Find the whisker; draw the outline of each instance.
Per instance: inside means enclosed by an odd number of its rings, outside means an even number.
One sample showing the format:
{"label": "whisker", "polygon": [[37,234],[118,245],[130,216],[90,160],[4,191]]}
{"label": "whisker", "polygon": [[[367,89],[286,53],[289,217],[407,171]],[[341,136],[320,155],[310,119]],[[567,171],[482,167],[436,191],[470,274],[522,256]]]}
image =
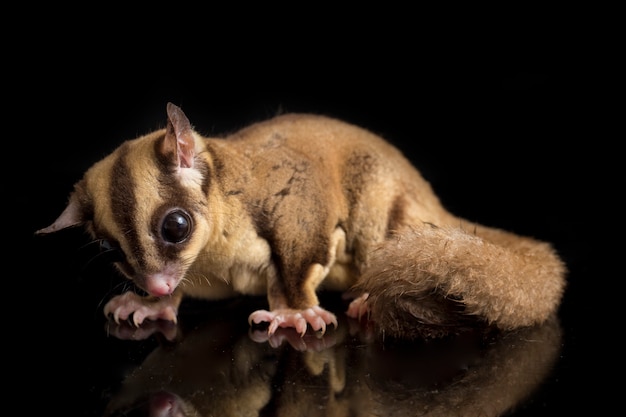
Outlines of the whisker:
{"label": "whisker", "polygon": [[125,280],[118,283],[109,289],[103,296],[98,303],[98,307],[101,307],[105,302],[107,300],[113,295],[121,294],[130,291],[136,291],[139,289],[129,280]]}
{"label": "whisker", "polygon": [[112,263],[122,261],[124,256],[120,249],[114,246],[106,239],[98,239],[87,243],[78,249],[81,258],[86,256],[87,260],[80,268],[79,275],[83,276],[87,270],[91,268],[96,262],[103,262]]}

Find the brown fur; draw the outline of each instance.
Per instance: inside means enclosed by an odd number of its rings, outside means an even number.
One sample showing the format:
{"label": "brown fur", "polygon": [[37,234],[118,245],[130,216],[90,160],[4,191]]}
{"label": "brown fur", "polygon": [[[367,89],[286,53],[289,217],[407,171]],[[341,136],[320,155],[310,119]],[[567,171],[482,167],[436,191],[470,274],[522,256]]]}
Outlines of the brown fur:
{"label": "brown fur", "polygon": [[549,245],[503,231],[468,224],[464,227],[442,227],[432,226],[408,230],[391,238],[372,252],[369,266],[354,289],[369,293],[368,306],[379,327],[391,336],[402,337],[447,331],[455,326],[467,324],[469,315],[504,329],[512,329],[542,322],[560,299],[563,288],[562,282],[546,278],[563,274],[563,264],[556,262]]}
{"label": "brown fur", "polygon": [[[369,294],[358,310],[368,310],[381,331],[403,338],[425,333],[436,334],[470,316],[506,330],[542,322],[558,308],[565,284],[565,267],[549,244],[468,222],[449,213],[411,163],[385,140],[361,128],[323,116],[289,113],[248,127],[224,139],[200,137],[180,108],[168,103],[168,127],[128,142],[92,167],[76,186],[66,209],[52,225],[37,232],[41,234],[54,232],[70,226],[85,225],[95,238],[108,238],[123,251],[126,260],[117,266],[151,297],[131,295],[115,297],[104,309],[117,320],[132,317],[137,325],[145,319],[174,318],[182,296],[221,298],[241,294],[267,294],[270,311],[255,311],[249,320],[270,322],[270,334],[278,327],[294,327],[302,334],[308,326],[322,331],[337,318],[319,306],[316,290],[323,288]],[[191,226],[191,233],[184,235],[185,223]],[[181,232],[181,239],[170,239]]]}

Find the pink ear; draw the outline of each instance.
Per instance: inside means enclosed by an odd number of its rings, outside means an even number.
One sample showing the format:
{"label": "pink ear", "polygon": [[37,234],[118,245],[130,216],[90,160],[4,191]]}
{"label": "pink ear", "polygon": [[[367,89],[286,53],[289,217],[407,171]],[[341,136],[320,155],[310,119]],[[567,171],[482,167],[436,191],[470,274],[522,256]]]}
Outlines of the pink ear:
{"label": "pink ear", "polygon": [[35,234],[46,234],[53,233],[66,228],[82,224],[82,217],[80,204],[75,194],[72,194],[68,204],[59,217],[49,226],[45,228],[37,230]]}
{"label": "pink ear", "polygon": [[180,168],[189,168],[193,167],[195,152],[195,144],[190,123],[187,117],[179,107],[171,103],[167,103],[167,111],[168,119],[165,138],[162,143],[161,152],[168,158],[173,158],[173,162]]}

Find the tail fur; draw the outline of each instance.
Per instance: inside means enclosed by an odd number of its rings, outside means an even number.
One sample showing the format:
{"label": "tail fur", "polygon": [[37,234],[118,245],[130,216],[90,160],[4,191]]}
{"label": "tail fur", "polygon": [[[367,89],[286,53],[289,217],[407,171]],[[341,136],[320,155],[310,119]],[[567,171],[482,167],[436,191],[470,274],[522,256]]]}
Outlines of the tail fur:
{"label": "tail fur", "polygon": [[370,294],[367,303],[370,316],[380,331],[392,337],[439,336],[462,328],[465,323],[478,321],[505,330],[542,323],[557,309],[564,291],[566,268],[550,244],[502,230],[473,225],[471,230],[458,227],[427,225],[398,233],[377,248],[372,255],[368,267],[355,289]]}

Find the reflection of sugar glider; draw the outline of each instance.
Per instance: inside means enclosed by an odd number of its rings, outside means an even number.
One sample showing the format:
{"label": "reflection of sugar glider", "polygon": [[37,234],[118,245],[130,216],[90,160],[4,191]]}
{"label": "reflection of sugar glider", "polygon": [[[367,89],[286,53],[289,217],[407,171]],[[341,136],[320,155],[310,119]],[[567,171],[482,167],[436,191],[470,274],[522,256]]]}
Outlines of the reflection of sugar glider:
{"label": "reflection of sugar glider", "polygon": [[565,284],[565,267],[549,244],[466,221],[447,212],[422,176],[397,149],[379,137],[363,129],[330,118],[313,115],[287,114],[250,126],[226,138],[204,138],[194,131],[183,111],[171,103],[167,105],[167,127],[125,143],[89,169],[71,194],[68,205],[55,222],[36,233],[46,234],[77,225],[85,225],[95,239],[105,239],[124,254],[116,266],[148,295],[129,292],[112,298],[103,310],[117,320],[131,317],[138,326],[146,319],[175,319],[182,296],[218,299],[241,294],[267,294],[270,309],[251,312],[250,323],[268,322],[270,334],[280,327],[293,327],[302,334],[309,327],[324,331],[328,324],[336,324],[336,317],[318,304],[317,289],[356,290],[348,314],[355,316],[367,310],[383,330],[411,322],[437,326],[469,315],[504,329],[541,323],[558,307]]}
{"label": "reflection of sugar glider", "polygon": [[[159,344],[141,363],[129,368],[120,384],[115,386],[102,416],[286,416],[331,417],[414,416],[421,410],[430,417],[455,416],[501,416],[523,405],[546,380],[559,356],[562,338],[561,326],[553,314],[544,324],[495,335],[477,331],[429,341],[367,343],[356,322],[345,317],[338,317],[340,328],[324,335],[310,334],[300,337],[290,329],[279,329],[270,337],[281,341],[273,347],[266,343],[256,343],[250,338],[241,314],[247,312],[243,303],[234,303],[226,318],[210,313],[198,324],[181,321],[179,337],[175,343]],[[123,322],[118,326],[112,322],[109,328],[121,327],[139,332],[157,322],[150,322],[132,330],[129,323]],[[259,336],[266,333],[257,328]]]}

